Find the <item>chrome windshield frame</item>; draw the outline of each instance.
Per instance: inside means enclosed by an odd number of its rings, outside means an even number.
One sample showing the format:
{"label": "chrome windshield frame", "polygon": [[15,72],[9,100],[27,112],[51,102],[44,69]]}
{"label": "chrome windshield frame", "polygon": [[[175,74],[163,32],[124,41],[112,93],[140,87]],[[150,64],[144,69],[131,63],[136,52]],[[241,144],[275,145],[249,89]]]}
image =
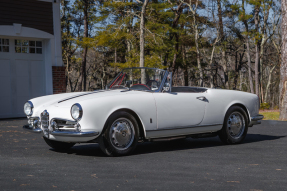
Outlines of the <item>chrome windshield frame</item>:
{"label": "chrome windshield frame", "polygon": [[[172,76],[172,72],[167,71],[169,70],[157,69],[159,68],[140,67],[133,67],[129,68],[125,68],[115,76],[113,80],[106,86],[106,89],[110,89],[111,83],[112,85],[123,72],[123,70],[134,69],[150,69],[162,71],[164,72],[163,79],[162,78],[161,83],[158,89],[154,91],[150,90],[136,90],[139,91],[156,92],[162,92],[163,87],[168,75],[170,74],[168,73],[171,73],[171,77]],[[170,89],[171,91],[172,83],[172,77],[171,78]]]}

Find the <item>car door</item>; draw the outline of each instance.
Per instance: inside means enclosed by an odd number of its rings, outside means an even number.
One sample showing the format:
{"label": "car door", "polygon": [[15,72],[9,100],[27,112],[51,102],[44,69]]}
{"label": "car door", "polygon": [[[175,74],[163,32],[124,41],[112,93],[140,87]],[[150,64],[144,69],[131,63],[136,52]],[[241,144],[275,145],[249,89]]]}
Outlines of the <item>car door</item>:
{"label": "car door", "polygon": [[160,131],[160,129],[171,128],[169,129],[176,128],[194,126],[200,124],[204,117],[205,110],[205,106],[207,102],[204,96],[205,93],[177,92],[179,93],[167,92],[159,92],[157,93],[152,93],[155,99],[157,111],[157,127]]}

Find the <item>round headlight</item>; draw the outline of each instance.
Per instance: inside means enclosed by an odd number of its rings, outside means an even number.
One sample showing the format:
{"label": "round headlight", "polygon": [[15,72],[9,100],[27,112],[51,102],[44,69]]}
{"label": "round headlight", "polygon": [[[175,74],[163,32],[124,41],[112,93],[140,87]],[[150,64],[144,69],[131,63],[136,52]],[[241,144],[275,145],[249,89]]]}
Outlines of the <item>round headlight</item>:
{"label": "round headlight", "polygon": [[71,114],[72,118],[78,121],[82,118],[83,111],[81,105],[77,103],[75,104],[71,107]]}
{"label": "round headlight", "polygon": [[27,116],[31,116],[33,112],[33,106],[32,102],[29,101],[25,103],[24,106],[24,112]]}

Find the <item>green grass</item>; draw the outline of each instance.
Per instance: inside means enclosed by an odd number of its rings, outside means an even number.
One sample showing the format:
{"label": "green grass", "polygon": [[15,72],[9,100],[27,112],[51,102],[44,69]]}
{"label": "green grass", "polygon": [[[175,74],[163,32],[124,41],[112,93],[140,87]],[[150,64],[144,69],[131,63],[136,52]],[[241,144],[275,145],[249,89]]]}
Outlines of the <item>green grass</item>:
{"label": "green grass", "polygon": [[261,111],[258,113],[264,115],[264,119],[262,120],[279,120],[279,117],[280,113],[278,112],[269,112]]}

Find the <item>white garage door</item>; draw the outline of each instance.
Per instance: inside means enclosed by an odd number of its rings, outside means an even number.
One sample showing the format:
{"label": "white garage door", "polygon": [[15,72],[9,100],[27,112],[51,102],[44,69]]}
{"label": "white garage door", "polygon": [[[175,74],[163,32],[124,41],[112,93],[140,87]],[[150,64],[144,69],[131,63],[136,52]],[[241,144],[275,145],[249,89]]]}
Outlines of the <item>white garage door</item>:
{"label": "white garage door", "polygon": [[23,106],[26,101],[32,98],[40,96],[45,95],[45,81],[43,45],[41,40],[29,39],[14,39],[10,38],[0,37],[0,107],[0,118],[20,117],[24,117]]}

